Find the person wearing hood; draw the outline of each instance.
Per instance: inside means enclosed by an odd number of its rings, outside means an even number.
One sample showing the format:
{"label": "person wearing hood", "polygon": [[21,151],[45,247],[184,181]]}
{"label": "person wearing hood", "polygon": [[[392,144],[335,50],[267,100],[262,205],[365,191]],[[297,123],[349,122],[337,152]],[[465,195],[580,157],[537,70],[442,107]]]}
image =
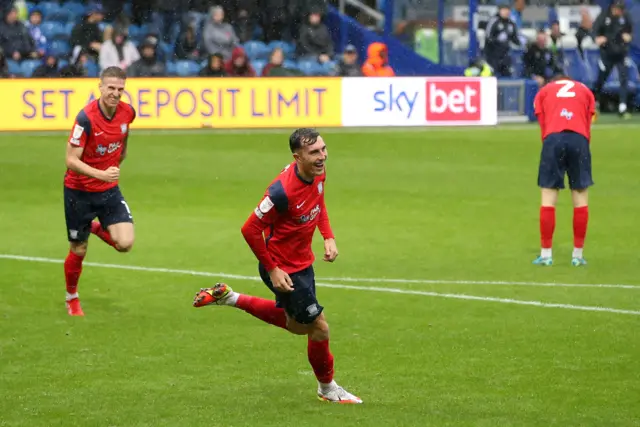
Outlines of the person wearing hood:
{"label": "person wearing hood", "polygon": [[17,9],[13,6],[9,11],[4,18],[4,22],[0,23],[0,44],[7,56],[16,61],[31,58],[36,58],[40,56],[37,54],[35,44],[24,24],[18,20],[18,14]]}
{"label": "person wearing hood", "polygon": [[231,58],[233,49],[240,42],[233,28],[230,24],[223,22],[224,18],[224,9],[220,6],[215,6],[210,9],[210,18],[204,27],[203,34],[203,43],[208,54],[221,53],[226,60]]}
{"label": "person wearing hood", "polygon": [[140,59],[132,64],[127,71],[127,75],[131,77],[166,77],[166,67],[165,63],[158,60],[157,55],[157,42],[150,38],[146,38],[143,42],[140,47],[142,55]]}
{"label": "person wearing hood", "polygon": [[336,66],[335,75],[343,77],[358,77],[362,76],[361,67],[357,64],[358,56],[357,51],[355,47],[351,43],[345,47],[342,57]]}
{"label": "person wearing hood", "polygon": [[199,61],[200,55],[196,33],[194,26],[188,25],[183,33],[179,37],[175,45],[174,53],[177,59]]}
{"label": "person wearing hood", "polygon": [[303,58],[306,57],[315,58],[322,63],[329,61],[334,54],[334,48],[331,36],[326,26],[321,20],[321,14],[315,10],[310,13],[308,23],[302,26],[300,29],[299,39],[297,44],[298,50],[298,55]]}
{"label": "person wearing hood", "polygon": [[47,53],[43,58],[43,63],[39,66],[33,71],[32,77],[37,78],[55,78],[60,77],[60,73],[58,69],[58,60],[54,55]]}
{"label": "person wearing hood", "polygon": [[99,64],[102,70],[112,66],[117,66],[125,71],[132,64],[141,58],[138,50],[134,44],[128,38],[128,31],[122,27],[116,27],[113,32],[112,39],[104,42],[99,54]]}
{"label": "person wearing hood", "polygon": [[74,50],[85,49],[96,61],[99,57],[99,53],[102,45],[103,37],[102,32],[99,27],[99,23],[103,20],[104,16],[102,8],[98,5],[91,8],[81,23],[77,24],[72,30],[70,39],[70,43]]}
{"label": "person wearing hood", "polygon": [[208,64],[200,70],[199,75],[201,77],[225,77],[227,74],[224,68],[224,60],[223,56],[219,53],[215,53],[209,56]]}
{"label": "person wearing hood", "polygon": [[367,52],[368,56],[362,67],[362,72],[364,76],[371,77],[388,77],[395,76],[395,72],[390,66],[388,62],[388,49],[385,43],[375,42],[369,45]]}
{"label": "person wearing hood", "polygon": [[70,78],[81,77],[85,77],[88,75],[88,71],[86,65],[89,60],[89,53],[85,50],[80,50],[76,55],[72,56],[70,63],[62,68],[60,71],[60,77]]}
{"label": "person wearing hood", "polygon": [[508,5],[504,3],[499,6],[498,13],[489,20],[486,27],[486,40],[484,50],[484,55],[487,62],[492,68],[496,76],[501,77],[511,77],[513,73],[512,63],[510,54],[511,50],[510,42],[520,46],[522,43],[518,33],[518,29],[515,23],[510,16],[510,10]]}
{"label": "person wearing hood", "polygon": [[228,76],[233,77],[255,77],[256,75],[255,71],[251,65],[249,60],[243,48],[237,47],[233,50],[231,59],[225,64],[225,70]]}

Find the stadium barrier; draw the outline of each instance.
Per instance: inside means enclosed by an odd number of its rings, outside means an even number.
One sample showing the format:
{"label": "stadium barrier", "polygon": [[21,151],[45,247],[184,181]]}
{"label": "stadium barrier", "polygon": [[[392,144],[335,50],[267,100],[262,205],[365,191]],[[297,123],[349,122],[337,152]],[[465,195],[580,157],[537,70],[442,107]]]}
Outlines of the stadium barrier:
{"label": "stadium barrier", "polygon": [[[133,105],[138,115],[131,128],[163,129],[214,128],[285,128],[306,126],[321,127],[364,126],[430,126],[497,125],[497,80],[493,78],[432,77],[360,78],[305,78],[262,78],[258,79],[236,78],[184,78],[128,79],[123,100]],[[87,104],[99,96],[98,81],[94,79],[14,79],[0,81],[0,131],[51,130],[69,130],[77,113]]]}

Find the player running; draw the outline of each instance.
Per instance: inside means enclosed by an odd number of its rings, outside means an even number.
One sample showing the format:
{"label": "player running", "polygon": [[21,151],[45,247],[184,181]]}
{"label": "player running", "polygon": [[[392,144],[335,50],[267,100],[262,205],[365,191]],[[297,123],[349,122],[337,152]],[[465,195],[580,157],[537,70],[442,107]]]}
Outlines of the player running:
{"label": "player running", "polygon": [[[83,261],[87,251],[89,234],[93,233],[120,252],[128,252],[132,247],[134,240],[134,230],[131,212],[118,186],[120,172],[119,167],[126,155],[129,126],[134,120],[136,115],[134,108],[128,104],[120,101],[125,88],[126,73],[118,67],[108,67],[101,74],[99,86],[100,98],[90,103],[78,113],[67,145],[66,160],[67,171],[64,180],[64,201],[66,222],[70,251],[64,263],[64,268],[66,283],[66,305],[69,316],[83,316],[77,289]],[[99,221],[92,221],[97,217]]]}
{"label": "player running", "polygon": [[590,141],[591,124],[595,114],[595,99],[590,89],[584,85],[565,76],[560,76],[540,89],[534,100],[534,106],[541,130],[543,142],[539,169],[538,184],[541,189],[540,225],[541,241],[541,254],[532,263],[549,267],[553,264],[552,255],[552,243],[555,226],[555,207],[560,189],[564,189],[564,175],[568,175],[574,207],[573,220],[574,247],[572,257],[572,265],[581,266],[586,264],[583,254],[583,250],[588,220],[588,188],[593,185],[591,164]]}
{"label": "player running", "polygon": [[[243,236],[259,261],[259,272],[263,281],[275,295],[275,301],[236,293],[227,284],[219,283],[211,288],[202,289],[196,296],[193,303],[196,308],[212,304],[234,306],[265,322],[287,330],[291,333],[308,337],[308,358],[318,382],[317,394],[320,400],[358,405],[362,400],[343,389],[334,380],[334,359],[329,347],[329,328],[323,310],[316,297],[314,269],[314,255],[311,248],[313,235],[317,226],[324,239],[324,261],[332,262],[337,258],[338,252],[325,205],[324,193],[326,150],[324,139],[314,130],[305,128],[294,131],[289,140],[290,149],[295,160],[284,169],[268,188],[258,206],[242,227]],[[266,229],[268,233],[266,241],[262,234]]]}

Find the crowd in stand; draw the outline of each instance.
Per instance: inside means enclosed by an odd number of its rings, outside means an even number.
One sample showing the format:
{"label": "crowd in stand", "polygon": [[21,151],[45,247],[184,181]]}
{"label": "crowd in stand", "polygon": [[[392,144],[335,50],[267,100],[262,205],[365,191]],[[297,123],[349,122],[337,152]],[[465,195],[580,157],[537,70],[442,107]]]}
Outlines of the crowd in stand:
{"label": "crowd in stand", "polygon": [[100,3],[82,3],[78,0],[29,2],[0,0],[0,12],[4,18],[0,25],[0,77],[68,77],[97,76],[100,69],[115,65],[125,69],[128,75],[134,77],[186,76],[223,77],[326,75],[347,76],[374,75],[394,75],[388,64],[386,46],[379,44],[369,46],[369,56],[361,66],[355,46],[348,45],[340,54],[336,54],[330,32],[323,22],[327,8],[324,0],[134,0],[130,3],[119,0],[104,0]]}

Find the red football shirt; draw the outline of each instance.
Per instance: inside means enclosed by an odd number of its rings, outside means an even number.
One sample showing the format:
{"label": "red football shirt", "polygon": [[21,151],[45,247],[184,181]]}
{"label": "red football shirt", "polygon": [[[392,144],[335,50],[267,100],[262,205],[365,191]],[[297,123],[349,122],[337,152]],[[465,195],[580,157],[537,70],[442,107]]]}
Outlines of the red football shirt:
{"label": "red football shirt", "polygon": [[558,133],[566,130],[575,132],[584,136],[590,141],[592,119],[595,113],[595,99],[591,90],[582,83],[569,80],[558,80],[542,87],[534,99],[534,109],[540,125],[543,141],[549,134]]}
{"label": "red football shirt", "polygon": [[[98,100],[94,100],[78,113],[68,143],[76,147],[85,147],[80,159],[93,168],[105,170],[112,166],[119,167],[122,153],[129,134],[129,125],[135,120],[136,112],[132,106],[124,102],[120,102],[111,120],[102,112]],[[67,170],[63,184],[68,188],[90,192],[101,192],[117,186],[117,182],[109,183],[77,173],[71,170]]]}
{"label": "red football shirt", "polygon": [[242,228],[244,237],[261,264],[269,271],[277,266],[289,274],[300,271],[312,265],[315,259],[311,246],[315,229],[318,228],[325,239],[334,237],[330,225],[324,198],[324,187],[326,172],[310,181],[306,181],[299,175],[295,161],[284,168],[267,189],[261,201]]}

